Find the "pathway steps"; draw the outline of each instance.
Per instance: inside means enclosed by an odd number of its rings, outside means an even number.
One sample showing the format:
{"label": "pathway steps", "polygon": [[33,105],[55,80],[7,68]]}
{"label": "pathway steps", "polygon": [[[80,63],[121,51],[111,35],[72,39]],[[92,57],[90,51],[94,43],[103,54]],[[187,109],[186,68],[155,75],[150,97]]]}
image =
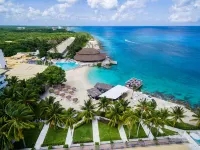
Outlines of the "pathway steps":
{"label": "pathway steps", "polygon": [[123,126],[124,125],[120,126],[119,131],[120,136],[123,142],[129,141],[127,139],[127,137]]}
{"label": "pathway steps", "polygon": [[41,131],[39,136],[34,147],[36,150],[39,150],[40,149],[42,144],[43,144],[45,138],[49,128],[49,124],[45,124],[43,127],[42,131]]}
{"label": "pathway steps", "polygon": [[99,130],[98,125],[98,121],[96,117],[95,120],[92,121],[93,137],[94,144],[96,142],[98,142],[100,143]]}

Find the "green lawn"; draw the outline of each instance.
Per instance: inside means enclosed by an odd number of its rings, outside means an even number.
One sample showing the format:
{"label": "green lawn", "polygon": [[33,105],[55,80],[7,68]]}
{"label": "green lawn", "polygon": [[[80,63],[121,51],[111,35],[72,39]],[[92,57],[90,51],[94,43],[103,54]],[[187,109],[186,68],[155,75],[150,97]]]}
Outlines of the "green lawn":
{"label": "green lawn", "polygon": [[180,122],[176,123],[174,127],[179,129],[186,130],[199,130],[200,128],[196,127],[196,126],[185,123],[184,122],[180,123],[178,123]]}
{"label": "green lawn", "polygon": [[75,128],[73,138],[73,142],[76,143],[81,143],[92,142],[93,140],[93,134],[92,127],[92,123],[87,123],[89,124],[85,124],[78,126],[80,127]]}
{"label": "green lawn", "polygon": [[[147,137],[146,133],[145,133],[143,128],[142,127],[141,125],[139,131],[138,137],[137,134],[137,130],[138,126],[136,125],[134,126],[133,127],[130,133],[130,139],[139,138],[146,138]],[[127,136],[128,139],[129,137],[129,131],[127,127],[128,126],[124,126],[125,131]]]}
{"label": "green lawn", "polygon": [[163,128],[162,127],[162,131],[165,132],[161,134],[159,131],[158,136],[157,135],[157,129],[153,127],[151,130],[151,131],[154,137],[155,136],[160,137],[161,136],[165,136],[174,135],[178,134],[178,133],[171,130],[170,130]]}
{"label": "green lawn", "polygon": [[[33,148],[37,140],[37,138],[38,138],[41,131],[43,127],[44,123],[39,123],[37,124],[36,124],[35,128],[31,129],[25,129],[23,132],[26,145],[27,148]],[[15,142],[14,147],[16,149],[24,148],[23,143],[22,141],[18,142]]]}
{"label": "green lawn", "polygon": [[119,133],[118,128],[114,127],[107,126],[109,125],[105,123],[103,123],[99,121],[98,123],[99,131],[100,140],[103,141],[119,140],[121,140]]}
{"label": "green lawn", "polygon": [[46,136],[44,141],[42,145],[44,146],[53,145],[64,145],[66,138],[68,130],[61,128],[55,129],[53,128],[49,128],[49,129]]}

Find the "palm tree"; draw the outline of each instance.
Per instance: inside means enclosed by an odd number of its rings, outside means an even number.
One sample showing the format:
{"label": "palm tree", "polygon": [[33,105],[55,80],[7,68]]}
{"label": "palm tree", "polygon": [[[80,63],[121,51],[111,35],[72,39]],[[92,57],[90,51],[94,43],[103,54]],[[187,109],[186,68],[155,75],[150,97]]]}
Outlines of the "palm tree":
{"label": "palm tree", "polygon": [[149,118],[145,120],[147,121],[145,121],[146,123],[150,128],[149,134],[153,126],[156,128],[157,132],[156,136],[158,136],[159,130],[161,127],[164,127],[164,120],[160,117],[162,116],[160,110],[153,110],[147,117]]}
{"label": "palm tree", "polygon": [[195,114],[191,115],[195,118],[190,120],[191,121],[196,121],[197,122],[196,125],[198,127],[200,127],[200,108],[196,108],[198,109],[195,111]]}
{"label": "palm tree", "polygon": [[49,105],[45,110],[46,118],[47,119],[46,123],[50,123],[50,127],[52,128],[53,126],[55,130],[56,129],[58,125],[59,126],[63,126],[64,122],[63,115],[64,117],[64,108],[58,103],[60,102],[54,102],[54,103]]}
{"label": "palm tree", "polygon": [[13,100],[13,101],[17,99],[17,91],[16,93],[17,90],[18,89],[13,86],[8,86],[10,87],[6,87],[3,91],[2,95],[2,99],[7,100]]}
{"label": "palm tree", "polygon": [[66,111],[65,112],[64,116],[65,124],[66,129],[67,128],[71,128],[72,129],[74,124],[77,122],[76,115],[77,117],[77,115],[76,111],[72,108],[70,108]]}
{"label": "palm tree", "polygon": [[178,121],[183,122],[183,120],[181,120],[187,116],[183,114],[185,113],[185,112],[183,108],[179,106],[174,106],[176,107],[172,108],[172,110],[171,114],[173,122],[173,126],[175,126],[175,125]]}
{"label": "palm tree", "polygon": [[37,94],[32,90],[27,88],[23,88],[21,91],[17,91],[17,95],[18,95],[19,102],[24,103],[24,104],[29,106],[32,110],[33,108],[31,107],[33,106],[31,105],[36,103],[38,98],[39,98],[38,94]]}
{"label": "palm tree", "polygon": [[110,106],[111,102],[110,100],[105,97],[101,97],[103,98],[100,98],[98,103],[97,104],[99,109],[98,110],[98,111],[103,110],[104,114],[106,111],[107,110],[108,110]]}
{"label": "palm tree", "polygon": [[122,123],[123,108],[121,107],[119,103],[115,103],[110,107],[109,111],[107,111],[106,117],[110,119],[109,124],[112,128],[113,127],[117,125],[117,123],[119,128]]}
{"label": "palm tree", "polygon": [[66,111],[65,112],[64,117],[66,121],[65,120],[66,123],[65,124],[67,128],[69,128],[67,127],[73,128],[73,125],[77,122],[76,118],[76,114],[77,115],[75,110],[73,108],[70,108]]}
{"label": "palm tree", "polygon": [[168,124],[170,121],[169,117],[171,116],[171,115],[168,109],[164,108],[161,108],[160,111],[159,115],[162,119],[163,120],[164,124]]}
{"label": "palm tree", "polygon": [[128,105],[131,103],[127,100],[121,99],[117,102],[121,105],[122,109],[123,107],[123,112],[124,112],[131,107]]}
{"label": "palm tree", "polygon": [[83,116],[86,123],[88,123],[93,120],[96,113],[95,110],[95,105],[93,104],[91,99],[87,100],[89,101],[84,101],[84,106],[81,106],[81,110],[82,110],[81,116]]}
{"label": "palm tree", "polygon": [[11,142],[11,140],[10,140],[5,132],[1,132],[1,129],[0,131],[0,149],[3,150],[8,150],[13,149],[13,144]]}
{"label": "palm tree", "polygon": [[18,82],[18,78],[15,76],[13,76],[10,78],[5,79],[8,81],[8,85],[11,86],[15,86]]}
{"label": "palm tree", "polygon": [[145,99],[143,100],[142,98],[140,101],[139,99],[139,104],[136,106],[138,111],[137,110],[137,115],[140,115],[139,123],[137,131],[137,136],[139,134],[139,130],[144,117],[144,116],[149,115],[154,108],[154,106],[153,108],[151,102],[149,102]]}
{"label": "palm tree", "polygon": [[8,115],[10,119],[6,120],[5,124],[2,126],[1,130],[3,131],[7,131],[7,134],[10,139],[14,139],[17,141],[21,140],[22,138],[24,145],[24,147],[26,147],[23,134],[23,129],[27,129],[34,128],[34,124],[30,121],[33,119],[33,113],[31,109],[25,105],[24,104],[20,104],[15,102],[12,102],[8,103],[5,109],[6,114]]}
{"label": "palm tree", "polygon": [[132,109],[128,109],[128,110],[124,112],[123,117],[123,119],[121,120],[123,120],[125,125],[127,125],[129,132],[129,140],[130,138],[130,133],[133,127],[133,126],[137,125],[137,124],[139,120],[139,118],[138,117]]}

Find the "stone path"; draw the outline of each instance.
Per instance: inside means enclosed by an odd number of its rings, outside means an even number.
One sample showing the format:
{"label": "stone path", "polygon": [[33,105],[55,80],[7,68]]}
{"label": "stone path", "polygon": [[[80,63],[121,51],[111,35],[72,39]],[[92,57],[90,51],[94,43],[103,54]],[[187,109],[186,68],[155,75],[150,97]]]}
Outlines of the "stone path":
{"label": "stone path", "polygon": [[98,125],[98,121],[96,117],[95,120],[92,121],[93,137],[94,144],[96,142],[98,142],[100,143],[99,130]]}
{"label": "stone path", "polygon": [[153,140],[154,138],[154,137],[150,130],[145,124],[141,123],[142,126],[145,132],[149,139]]}
{"label": "stone path", "polygon": [[40,149],[42,144],[43,144],[45,138],[49,128],[49,124],[45,124],[43,127],[43,129],[42,129],[38,138],[34,147],[36,150],[39,150]]}
{"label": "stone path", "polygon": [[127,138],[123,125],[119,128],[119,133],[122,140],[124,142],[128,141]]}
{"label": "stone path", "polygon": [[73,141],[73,136],[74,128],[72,129],[69,127],[66,139],[65,144],[66,144],[70,147]]}

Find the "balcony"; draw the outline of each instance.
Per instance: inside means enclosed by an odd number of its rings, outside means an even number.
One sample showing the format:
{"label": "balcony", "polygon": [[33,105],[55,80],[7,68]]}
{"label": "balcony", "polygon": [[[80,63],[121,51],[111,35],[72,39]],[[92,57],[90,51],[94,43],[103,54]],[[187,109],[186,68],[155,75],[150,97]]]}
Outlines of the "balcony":
{"label": "balcony", "polygon": [[0,75],[0,82],[4,81],[6,78],[6,76],[4,75]]}
{"label": "balcony", "polygon": [[7,81],[2,82],[4,83],[0,83],[0,89],[5,88],[8,83]]}

